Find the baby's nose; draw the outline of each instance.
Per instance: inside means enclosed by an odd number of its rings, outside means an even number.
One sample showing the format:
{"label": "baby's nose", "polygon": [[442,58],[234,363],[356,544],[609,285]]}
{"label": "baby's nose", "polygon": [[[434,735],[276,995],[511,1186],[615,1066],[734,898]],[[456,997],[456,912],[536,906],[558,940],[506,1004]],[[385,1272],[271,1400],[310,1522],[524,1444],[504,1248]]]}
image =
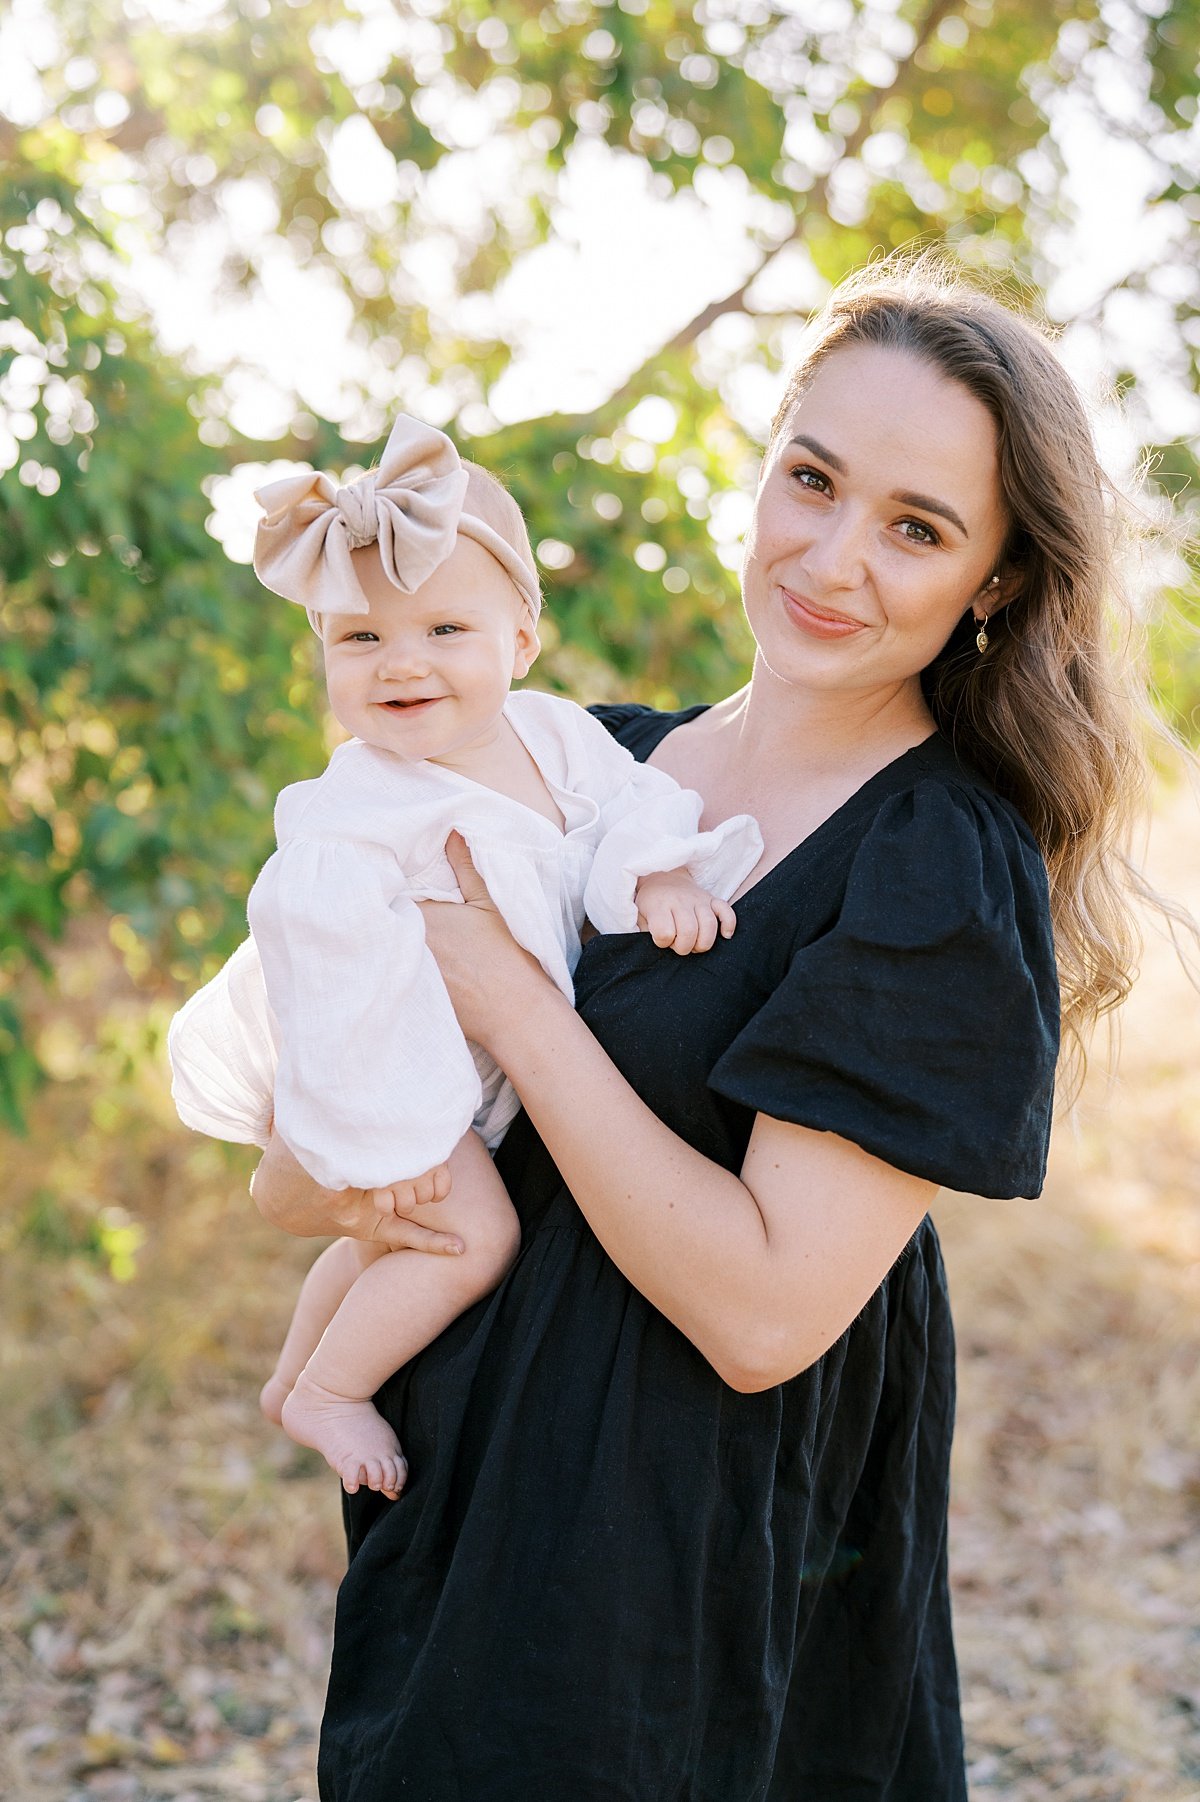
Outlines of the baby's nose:
{"label": "baby's nose", "polygon": [[426,673],[428,669],[428,660],[423,646],[417,643],[394,642],[382,648],[378,664],[379,673],[386,679],[398,680]]}

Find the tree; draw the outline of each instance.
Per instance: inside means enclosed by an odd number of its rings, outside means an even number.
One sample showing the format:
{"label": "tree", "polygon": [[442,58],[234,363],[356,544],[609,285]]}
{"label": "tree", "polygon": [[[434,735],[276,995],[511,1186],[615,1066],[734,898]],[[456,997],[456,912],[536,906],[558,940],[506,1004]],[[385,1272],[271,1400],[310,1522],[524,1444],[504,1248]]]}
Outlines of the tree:
{"label": "tree", "polygon": [[[14,1122],[37,1065],[21,1036],[21,995],[72,917],[100,910],[141,980],[180,979],[235,941],[246,883],[270,845],[269,795],[321,757],[312,651],[303,618],[264,599],[205,529],[213,480],[244,462],[290,456],[337,466],[348,430],[368,461],[396,403],[439,417],[479,459],[509,476],[552,580],[544,679],[588,696],[614,692],[660,701],[716,691],[746,656],[729,576],[708,531],[713,499],[748,476],[755,452],[731,387],[732,362],[777,367],[802,297],[879,251],[917,240],[945,241],[967,262],[1015,283],[1045,283],[1070,240],[1070,124],[1080,115],[1139,147],[1154,233],[1087,305],[1088,326],[1103,338],[1131,301],[1152,310],[1173,355],[1135,357],[1122,374],[1138,429],[1176,490],[1195,478],[1195,450],[1155,425],[1164,369],[1178,395],[1194,382],[1197,200],[1193,49],[1200,31],[1198,0],[821,0],[801,7],[786,0],[551,0],[538,11],[514,0],[310,0],[303,6],[215,0],[197,25],[191,9],[98,9],[82,0],[49,0],[24,26],[41,77],[0,116],[0,271],[8,316],[0,324],[0,521],[0,756],[10,776],[0,888],[0,1105]],[[587,149],[635,160],[657,192],[701,203],[735,192],[746,219],[746,268],[586,416],[559,413],[502,427],[488,403],[516,350],[490,297],[523,256],[552,237],[562,181]],[[289,266],[323,274],[372,370],[335,417],[318,417],[295,395],[280,438],[253,441],[237,429],[238,360],[201,375],[163,353],[132,282],[138,256],[224,230],[227,289],[253,295]],[[435,204],[436,178],[467,167],[484,197],[454,218]],[[720,350],[718,321],[745,322],[735,360]],[[259,226],[239,236],[227,222],[250,198]],[[384,198],[363,198],[352,175],[376,169]],[[435,295],[421,272],[434,249],[446,278]],[[502,188],[482,182],[485,164],[504,169]]]}

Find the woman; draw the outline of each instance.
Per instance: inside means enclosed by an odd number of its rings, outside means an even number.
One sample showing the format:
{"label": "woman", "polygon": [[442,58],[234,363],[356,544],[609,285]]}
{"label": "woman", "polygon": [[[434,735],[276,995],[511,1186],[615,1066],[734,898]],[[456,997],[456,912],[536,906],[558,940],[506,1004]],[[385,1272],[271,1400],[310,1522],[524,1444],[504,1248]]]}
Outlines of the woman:
{"label": "woman", "polygon": [[[737,903],[737,932],[704,956],[678,960],[641,934],[594,938],[578,969],[576,1014],[510,939],[460,845],[456,858],[468,907],[428,909],[428,931],[466,1033],[491,1050],[525,1103],[497,1161],[523,1222],[523,1252],[506,1282],[393,1379],[377,1400],[403,1442],[413,1474],[399,1504],[357,1497],[347,1510],[352,1559],[340,1598],[321,1764],[323,1797],[353,1802],[960,1802],[966,1791],[944,1559],[954,1351],[942,1266],[927,1208],[939,1184],[994,1197],[1036,1194],[1042,1184],[1059,1026],[1054,940],[1071,1038],[1125,989],[1132,943],[1116,843],[1139,764],[1133,727],[1105,648],[1110,563],[1102,481],[1078,396],[1038,334],[993,301],[918,270],[871,273],[836,293],[815,324],[770,436],[746,553],[743,597],[758,648],[750,684],[718,705],[666,715],[620,706],[600,715],[629,748],[703,795],[707,817],[753,812],[767,848]],[[370,1231],[354,1197],[325,1195],[272,1147],[255,1190],[265,1214],[295,1232]],[[436,1214],[428,1209],[407,1242],[435,1247]]]}

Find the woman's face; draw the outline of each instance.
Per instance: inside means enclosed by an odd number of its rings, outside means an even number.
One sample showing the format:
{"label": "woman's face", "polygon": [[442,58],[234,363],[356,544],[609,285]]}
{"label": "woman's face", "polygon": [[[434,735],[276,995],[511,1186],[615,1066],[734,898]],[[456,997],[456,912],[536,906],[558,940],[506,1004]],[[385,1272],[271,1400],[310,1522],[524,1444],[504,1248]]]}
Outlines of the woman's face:
{"label": "woman's face", "polygon": [[1002,550],[1007,524],[999,485],[995,424],[982,402],[927,362],[907,352],[856,344],[834,352],[821,365],[766,456],[746,550],[743,578],[744,606],[762,658],[779,679],[830,691],[884,689],[915,679],[940,651],[960,617],[973,605],[994,612],[1004,590],[988,587]]}

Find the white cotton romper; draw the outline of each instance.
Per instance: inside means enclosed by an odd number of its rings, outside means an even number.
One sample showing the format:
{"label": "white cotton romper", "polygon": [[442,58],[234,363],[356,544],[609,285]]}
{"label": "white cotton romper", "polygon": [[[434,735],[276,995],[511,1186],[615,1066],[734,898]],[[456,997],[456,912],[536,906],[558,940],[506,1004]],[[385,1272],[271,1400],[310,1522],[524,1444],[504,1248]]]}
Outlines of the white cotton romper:
{"label": "white cotton romper", "polygon": [[463,900],[443,848],[450,830],[459,830],[507,926],[569,999],[585,917],[602,933],[637,930],[636,883],[644,874],[686,867],[702,888],[729,900],[762,856],[762,838],[751,816],[739,815],[701,832],[701,798],[632,756],[586,711],[563,697],[518,690],[505,703],[504,715],[531,755],[564,819],[564,831],[527,806],[430,761],[411,762],[355,739],[337,748],[322,776],[284,788],[274,810],[278,848],[263,868],[247,900],[251,935],[172,1021],[168,1039],[174,1103],[184,1124],[220,1139],[265,1145],[272,1125],[314,1180],[331,1189],[379,1187],[415,1177],[444,1161],[472,1125],[494,1150],[521,1103],[491,1056],[465,1040],[425,936],[418,900]]}

